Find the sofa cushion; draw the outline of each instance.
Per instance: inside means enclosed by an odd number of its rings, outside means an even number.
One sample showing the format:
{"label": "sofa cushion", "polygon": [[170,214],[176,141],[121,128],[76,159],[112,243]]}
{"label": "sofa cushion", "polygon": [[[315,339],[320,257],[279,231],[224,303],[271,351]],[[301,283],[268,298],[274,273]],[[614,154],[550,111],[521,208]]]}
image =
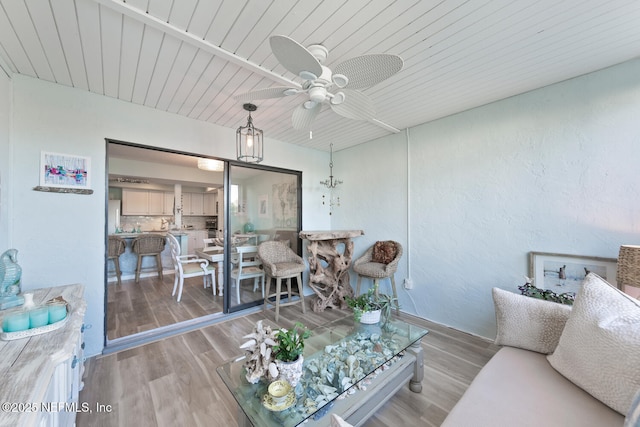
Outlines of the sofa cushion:
{"label": "sofa cushion", "polygon": [[499,345],[504,345],[526,349],[545,354],[552,353],[556,348],[566,322],[571,312],[571,307],[553,302],[529,297],[493,287],[492,292],[496,314],[497,332],[495,343]]}
{"label": "sofa cushion", "polygon": [[344,419],[339,416],[335,414],[331,414],[331,419],[330,426],[333,427],[354,427],[350,424],[343,420]]}
{"label": "sofa cushion", "polygon": [[624,427],[636,427],[640,426],[640,388],[634,398],[625,419]]}
{"label": "sofa cushion", "polygon": [[480,371],[462,397],[448,415],[441,427],[539,427],[543,426],[582,427],[621,427],[624,422],[624,417],[608,407],[568,380],[552,368],[543,354],[510,347],[502,347]]}
{"label": "sofa cushion", "polygon": [[595,397],[621,414],[627,414],[636,391],[640,388],[640,311],[640,303],[612,286],[595,274],[590,273],[585,279],[578,293],[570,316],[566,324],[555,352],[547,357],[551,365],[560,373]]}
{"label": "sofa cushion", "polygon": [[377,263],[388,264],[393,261],[397,254],[397,249],[395,243],[392,241],[379,241],[374,244],[372,255],[372,261]]}

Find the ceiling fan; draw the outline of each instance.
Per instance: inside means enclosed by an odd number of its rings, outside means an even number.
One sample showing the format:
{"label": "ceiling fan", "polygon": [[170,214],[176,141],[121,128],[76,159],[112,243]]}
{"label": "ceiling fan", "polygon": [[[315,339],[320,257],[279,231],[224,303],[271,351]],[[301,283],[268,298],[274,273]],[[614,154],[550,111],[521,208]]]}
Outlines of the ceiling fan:
{"label": "ceiling fan", "polygon": [[322,108],[323,104],[328,104],[335,113],[347,118],[357,120],[374,120],[375,108],[370,98],[359,90],[373,86],[394,75],[402,69],[403,61],[401,57],[391,54],[368,54],[349,59],[339,64],[332,70],[323,65],[328,55],[328,51],[323,45],[315,44],[306,48],[287,36],[275,35],[270,37],[270,46],[276,58],[286,69],[304,80],[301,87],[284,86],[267,88],[238,95],[234,98],[243,102],[259,99],[276,98],[303,94],[308,98],[293,111],[292,124],[294,129],[309,129],[313,121]]}

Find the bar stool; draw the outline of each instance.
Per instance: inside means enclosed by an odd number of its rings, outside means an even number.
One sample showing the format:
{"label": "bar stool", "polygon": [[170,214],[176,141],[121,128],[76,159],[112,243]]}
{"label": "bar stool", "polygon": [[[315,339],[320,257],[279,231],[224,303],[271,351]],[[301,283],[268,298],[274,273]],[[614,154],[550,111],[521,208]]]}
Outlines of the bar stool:
{"label": "bar stool", "polygon": [[165,236],[154,234],[145,234],[134,239],[132,243],[132,251],[137,254],[138,258],[135,277],[135,282],[138,283],[142,262],[144,256],[154,256],[156,259],[156,263],[158,274],[158,276],[162,281],[163,277],[163,270],[161,258],[161,253],[164,249],[166,242]]}
{"label": "bar stool", "polygon": [[[268,305],[275,305],[275,321],[277,322],[279,318],[279,311],[280,307],[300,303],[302,304],[302,314],[306,313],[303,290],[302,273],[305,269],[305,265],[303,259],[283,243],[279,241],[267,241],[262,243],[258,247],[258,256],[262,262],[267,279],[267,283],[264,301],[263,311],[267,311]],[[287,279],[287,292],[288,300],[285,304],[280,302],[281,294],[285,293],[281,288],[282,279]],[[296,278],[298,289],[298,293],[292,293],[291,284],[292,278]],[[270,293],[271,282],[274,277],[276,280],[276,288],[275,293]],[[299,301],[291,301],[294,294],[299,296]],[[271,303],[270,298],[275,296],[275,304]]]}
{"label": "bar stool", "polygon": [[119,261],[119,256],[125,252],[126,244],[125,240],[118,236],[108,236],[108,254],[107,259],[113,261],[115,268],[117,279],[118,285],[121,285],[121,271]]}

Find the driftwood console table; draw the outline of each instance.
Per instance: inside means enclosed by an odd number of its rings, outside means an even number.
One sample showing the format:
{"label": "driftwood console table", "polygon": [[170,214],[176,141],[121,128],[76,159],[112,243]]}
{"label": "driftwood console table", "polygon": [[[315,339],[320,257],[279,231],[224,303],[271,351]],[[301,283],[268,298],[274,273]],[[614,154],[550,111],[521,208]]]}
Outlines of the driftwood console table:
{"label": "driftwood console table", "polygon": [[342,230],[338,231],[301,231],[299,235],[303,239],[310,240],[307,248],[310,273],[310,281],[309,285],[316,294],[316,298],[312,304],[312,309],[316,312],[323,312],[327,307],[346,309],[345,296],[353,296],[353,291],[350,285],[348,270],[351,264],[353,253],[353,243],[351,239],[365,234],[362,230]]}

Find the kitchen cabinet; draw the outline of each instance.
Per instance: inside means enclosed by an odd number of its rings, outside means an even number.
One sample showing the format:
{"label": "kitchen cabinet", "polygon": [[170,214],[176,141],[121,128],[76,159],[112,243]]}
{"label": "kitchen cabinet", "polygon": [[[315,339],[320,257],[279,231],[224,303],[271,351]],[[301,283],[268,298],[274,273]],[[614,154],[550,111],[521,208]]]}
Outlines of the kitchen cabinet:
{"label": "kitchen cabinet", "polygon": [[217,215],[216,208],[217,194],[215,193],[206,193],[203,195],[204,215],[208,216]]}
{"label": "kitchen cabinet", "polygon": [[208,237],[208,230],[186,230],[188,244],[187,248],[187,254],[191,255],[195,254],[195,249],[204,247],[204,239]]}
{"label": "kitchen cabinet", "polygon": [[148,215],[149,197],[149,192],[146,190],[128,189],[124,188],[122,192],[123,200],[122,215]]}
{"label": "kitchen cabinet", "polygon": [[149,204],[148,215],[172,215],[174,214],[173,210],[174,192],[169,192],[149,191]]}
{"label": "kitchen cabinet", "polygon": [[150,190],[126,189],[122,190],[123,201],[122,212],[123,215],[173,215],[173,208],[174,192],[154,191]]}
{"label": "kitchen cabinet", "polygon": [[200,193],[182,193],[183,216],[196,216],[215,215],[215,198],[212,202],[211,197],[215,197],[215,195]]}
{"label": "kitchen cabinet", "polygon": [[150,215],[160,215],[164,213],[164,193],[156,191],[148,191],[148,206],[147,213]]}

